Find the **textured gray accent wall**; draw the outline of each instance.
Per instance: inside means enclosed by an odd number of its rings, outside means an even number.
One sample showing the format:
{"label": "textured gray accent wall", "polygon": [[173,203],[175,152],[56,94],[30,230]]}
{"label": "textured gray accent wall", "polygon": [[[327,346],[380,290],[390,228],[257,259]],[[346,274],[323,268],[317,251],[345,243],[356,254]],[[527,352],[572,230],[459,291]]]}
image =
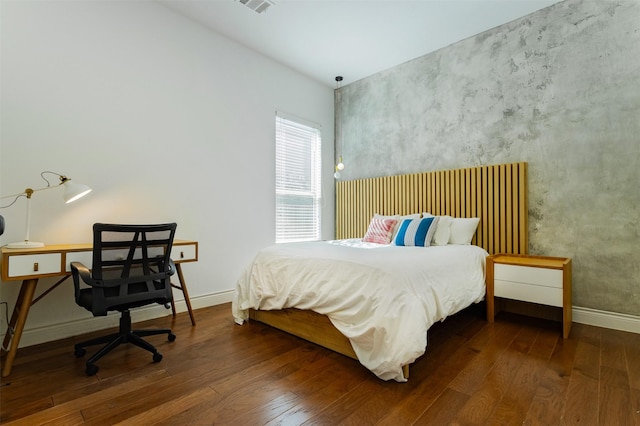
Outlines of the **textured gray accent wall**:
{"label": "textured gray accent wall", "polygon": [[529,162],[530,253],[573,258],[573,303],[577,306],[640,316],[640,0],[568,0],[336,90],[337,155],[343,154],[345,166],[341,180],[519,161]]}

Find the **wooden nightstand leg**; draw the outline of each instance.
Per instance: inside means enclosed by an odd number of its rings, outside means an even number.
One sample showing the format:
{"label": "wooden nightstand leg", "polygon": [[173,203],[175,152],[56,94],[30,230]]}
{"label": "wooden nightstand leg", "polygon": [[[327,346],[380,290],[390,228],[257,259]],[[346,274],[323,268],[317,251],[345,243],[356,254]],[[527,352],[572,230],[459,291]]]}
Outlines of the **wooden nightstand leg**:
{"label": "wooden nightstand leg", "polygon": [[[572,308],[571,295],[566,293],[571,292],[571,286],[565,283],[565,291],[563,306],[563,338],[567,339],[569,336],[572,324]],[[566,281],[566,274],[565,279]]]}
{"label": "wooden nightstand leg", "polygon": [[495,307],[494,298],[492,295],[491,298],[487,292],[487,298],[486,302],[487,306],[487,320],[490,324],[494,322],[495,311]]}
{"label": "wooden nightstand leg", "polygon": [[569,337],[570,331],[572,324],[572,261],[569,259],[563,266],[563,338],[566,339]]}
{"label": "wooden nightstand leg", "polygon": [[488,323],[494,323],[495,311],[494,288],[494,264],[493,260],[490,256],[486,261],[486,296],[487,318]]}
{"label": "wooden nightstand leg", "polygon": [[567,318],[567,310],[571,310],[570,306],[569,308],[565,309],[563,323],[563,338],[566,339],[568,338],[570,333],[572,322],[572,321],[569,314],[569,318]]}

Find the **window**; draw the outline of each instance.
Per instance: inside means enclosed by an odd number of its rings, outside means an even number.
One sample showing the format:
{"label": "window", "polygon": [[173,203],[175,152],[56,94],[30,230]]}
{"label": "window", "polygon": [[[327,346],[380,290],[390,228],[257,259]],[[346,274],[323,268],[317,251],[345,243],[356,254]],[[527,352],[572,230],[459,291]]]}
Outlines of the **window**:
{"label": "window", "polygon": [[320,240],[321,180],[321,135],[319,129],[284,117],[278,114],[276,118],[276,243]]}

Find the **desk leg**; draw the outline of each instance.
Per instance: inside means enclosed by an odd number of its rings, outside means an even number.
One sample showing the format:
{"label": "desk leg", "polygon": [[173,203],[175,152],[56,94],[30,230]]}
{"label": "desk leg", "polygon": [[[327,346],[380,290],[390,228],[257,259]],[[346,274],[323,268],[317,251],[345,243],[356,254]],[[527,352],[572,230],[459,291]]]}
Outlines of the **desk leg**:
{"label": "desk leg", "polygon": [[38,281],[37,278],[23,281],[17,301],[12,316],[9,326],[15,329],[12,338],[8,330],[3,343],[4,348],[10,340],[10,347],[6,357],[2,371],[2,377],[6,377],[10,374],[13,362],[15,358],[21,337],[26,321],[28,313],[32,303]]}
{"label": "desk leg", "polygon": [[[175,264],[179,282],[180,282],[180,286],[173,285],[173,287],[180,289],[183,293],[190,317],[192,326],[196,326],[195,318],[190,301],[187,289],[182,270],[180,262]],[[173,315],[175,316],[176,311],[175,308],[175,304],[173,300],[171,301]]]}

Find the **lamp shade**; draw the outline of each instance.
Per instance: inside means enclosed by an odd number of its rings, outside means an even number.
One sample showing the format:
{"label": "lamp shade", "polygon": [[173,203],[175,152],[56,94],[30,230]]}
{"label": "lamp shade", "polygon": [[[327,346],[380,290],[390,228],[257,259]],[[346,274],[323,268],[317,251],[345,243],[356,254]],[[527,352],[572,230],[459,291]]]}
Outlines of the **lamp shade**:
{"label": "lamp shade", "polygon": [[91,192],[91,188],[87,186],[82,184],[78,184],[74,183],[68,180],[63,183],[64,189],[63,196],[65,203],[70,203],[82,197]]}

